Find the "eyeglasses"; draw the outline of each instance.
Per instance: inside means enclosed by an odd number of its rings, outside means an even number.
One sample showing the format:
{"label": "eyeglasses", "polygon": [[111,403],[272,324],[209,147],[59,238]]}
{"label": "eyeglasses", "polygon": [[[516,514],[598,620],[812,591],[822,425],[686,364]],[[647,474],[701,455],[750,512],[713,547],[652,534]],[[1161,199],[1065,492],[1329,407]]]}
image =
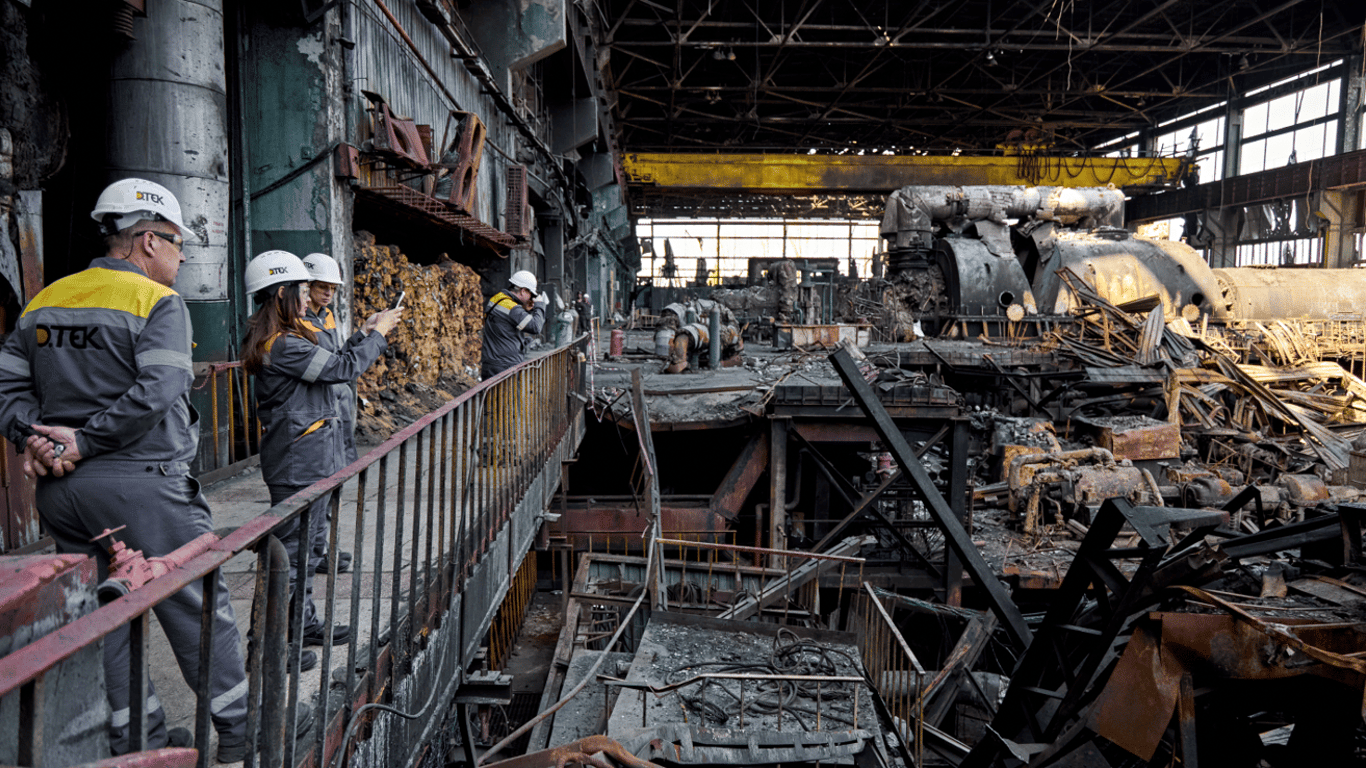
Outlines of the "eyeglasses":
{"label": "eyeglasses", "polygon": [[170,234],[152,230],[145,230],[134,234],[135,236],[147,233],[152,234],[172,244],[179,250],[183,251],[183,246],[184,240],[182,236],[178,234]]}

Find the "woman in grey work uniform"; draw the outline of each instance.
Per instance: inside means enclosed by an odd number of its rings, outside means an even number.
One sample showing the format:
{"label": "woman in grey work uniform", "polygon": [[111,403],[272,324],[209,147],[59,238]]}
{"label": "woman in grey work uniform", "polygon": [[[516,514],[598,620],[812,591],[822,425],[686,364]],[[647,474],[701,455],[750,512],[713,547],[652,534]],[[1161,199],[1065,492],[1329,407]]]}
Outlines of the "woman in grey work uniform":
{"label": "woman in grey work uniform", "polygon": [[[314,332],[319,345],[334,353],[361,342],[374,328],[380,313],[372,314],[357,332],[343,341],[330,304],[343,283],[339,265],[332,257],[321,253],[312,253],[301,259],[310,274],[309,297],[303,323]],[[346,466],[356,461],[358,457],[354,436],[355,425],[354,398],[351,382],[332,385],[337,398],[343,448],[342,465]],[[327,573],[329,565],[329,525],[316,526],[312,546],[314,555],[319,561],[317,573]],[[336,573],[343,573],[349,570],[352,559],[351,552],[339,551],[336,556]],[[330,524],[330,505],[327,510]]]}
{"label": "woman in grey work uniform", "polygon": [[[245,272],[246,289],[258,305],[243,343],[243,366],[254,378],[254,387],[263,434],[261,444],[261,468],[273,505],[343,468],[344,451],[340,418],[332,385],[355,379],[383,353],[388,345],[384,337],[396,326],[402,310],[388,310],[377,315],[372,331],[361,340],[334,354],[318,344],[316,335],[302,322],[307,308],[309,274],[301,259],[285,251],[266,251],[250,261]],[[305,580],[303,638],[304,645],[343,644],[350,640],[349,626],[324,627],[312,602],[311,578]],[[297,524],[281,538],[291,559],[290,580],[292,590],[297,576],[297,557],[301,537],[308,561],[306,574],[314,573],[319,561],[311,552],[311,535],[305,537]],[[309,506],[310,527],[319,526],[325,518],[327,496]]]}

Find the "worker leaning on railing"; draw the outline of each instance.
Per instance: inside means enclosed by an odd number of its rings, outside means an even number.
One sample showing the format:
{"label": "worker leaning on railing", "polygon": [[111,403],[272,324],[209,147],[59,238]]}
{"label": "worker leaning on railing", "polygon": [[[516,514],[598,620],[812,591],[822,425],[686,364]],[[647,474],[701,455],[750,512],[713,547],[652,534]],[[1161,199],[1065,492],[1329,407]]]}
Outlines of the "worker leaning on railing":
{"label": "worker leaning on railing", "polygon": [[[387,349],[386,335],[398,324],[402,309],[385,310],[368,319],[361,340],[334,353],[317,343],[317,335],[303,322],[308,303],[309,272],[301,260],[289,252],[274,250],[257,255],[245,268],[246,291],[258,303],[243,344],[243,367],[254,376],[254,390],[263,431],[259,462],[273,505],[345,467],[342,423],[332,385],[354,380]],[[279,535],[293,564],[301,542],[309,553],[306,573],[314,573],[320,561],[310,547],[316,531],[326,524],[327,496],[317,499],[310,508],[310,529],[304,537],[295,518]],[[324,627],[311,598],[312,580],[304,580],[304,645],[343,644],[350,640],[350,626]],[[297,568],[290,567],[291,591],[297,578]]]}
{"label": "worker leaning on railing", "polygon": [[[0,431],[25,452],[25,472],[38,475],[36,507],[59,552],[94,556],[102,579],[108,574],[109,554],[90,540],[106,529],[122,527],[117,539],[148,557],[161,557],[213,529],[210,510],[188,468],[197,450],[198,418],[188,399],[192,381],[190,320],[184,300],[172,289],[183,255],[184,226],[178,201],[166,187],[141,179],[123,179],[104,189],[92,214],[105,237],[106,253],[83,271],[52,283],[30,302],[0,353]],[[233,611],[225,582],[218,580],[210,688],[212,720],[219,734],[221,760],[225,750],[244,751],[248,689]],[[197,687],[202,596],[201,585],[195,582],[154,607],[190,688]],[[104,639],[106,689],[111,708],[111,748],[118,755],[130,747],[129,660],[127,625]],[[165,715],[150,687],[147,704],[149,748],[167,746]]]}

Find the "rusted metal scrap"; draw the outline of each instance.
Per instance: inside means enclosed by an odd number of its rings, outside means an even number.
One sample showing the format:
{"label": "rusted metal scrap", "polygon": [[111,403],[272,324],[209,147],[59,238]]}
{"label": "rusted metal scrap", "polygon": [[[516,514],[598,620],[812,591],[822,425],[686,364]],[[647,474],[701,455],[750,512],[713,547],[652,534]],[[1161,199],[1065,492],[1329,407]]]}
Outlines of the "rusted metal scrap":
{"label": "rusted metal scrap", "polygon": [[1017,455],[1010,462],[1006,477],[1011,491],[1010,509],[1022,518],[1022,527],[1027,535],[1037,532],[1045,499],[1052,501],[1059,518],[1080,508],[1097,509],[1105,499],[1125,498],[1137,503],[1162,505],[1162,499],[1151,473],[1128,464],[1117,463],[1110,452],[1102,447],[1054,453]]}
{"label": "rusted metal scrap", "polygon": [[561,768],[573,764],[589,766],[596,768],[616,768],[623,765],[632,768],[664,768],[656,764],[638,757],[614,740],[604,735],[594,735],[559,746],[489,764],[484,768]]}
{"label": "rusted metal scrap", "polygon": [[819,763],[847,759],[863,751],[873,733],[867,730],[797,732],[738,729],[705,728],[679,723],[671,723],[644,729],[625,740],[628,746],[642,745],[635,751],[680,764],[722,764],[742,766],[793,763]]}
{"label": "rusted metal scrap", "polygon": [[[1366,607],[1366,585],[1358,584],[1366,506],[1341,504],[1339,513],[1211,545],[1205,540],[1219,516],[1196,520],[1197,530],[1173,544],[1161,537],[1159,525],[1197,511],[1134,507],[1118,500],[1108,502],[1088,533],[1026,655],[1016,667],[991,729],[999,736],[979,740],[961,764],[969,768],[996,765],[1025,749],[1032,764],[1096,765],[1097,736],[1151,764],[1217,765],[1294,764],[1355,765],[1366,684],[1366,642],[1358,628]],[[1125,580],[1104,561],[1125,554],[1111,545],[1124,521],[1142,536],[1138,569]],[[1278,724],[1290,739],[1278,745],[1257,738]],[[1266,558],[1294,549],[1300,557]],[[1249,495],[1245,490],[1229,506],[1244,504]],[[1340,562],[1347,576],[1329,576]],[[1298,574],[1299,568],[1325,573]]]}
{"label": "rusted metal scrap", "polygon": [[1350,622],[1333,622],[1309,615],[1312,605],[1300,616],[1278,611],[1273,619],[1253,615],[1254,606],[1240,606],[1207,591],[1185,585],[1175,585],[1207,605],[1223,609],[1225,614],[1173,612],[1155,612],[1141,622],[1085,720],[1090,729],[1144,760],[1154,759],[1177,707],[1183,677],[1201,675],[1202,687],[1214,686],[1216,680],[1279,680],[1310,675],[1336,681],[1356,690],[1357,701],[1366,682],[1366,662],[1355,656],[1362,648],[1360,634]]}

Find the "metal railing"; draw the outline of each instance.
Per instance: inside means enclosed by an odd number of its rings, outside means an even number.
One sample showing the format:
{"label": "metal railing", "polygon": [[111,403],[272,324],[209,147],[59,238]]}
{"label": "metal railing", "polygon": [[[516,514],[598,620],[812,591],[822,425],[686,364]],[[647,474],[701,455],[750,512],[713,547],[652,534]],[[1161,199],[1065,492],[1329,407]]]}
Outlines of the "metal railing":
{"label": "metal railing", "polygon": [[522,560],[490,630],[488,655],[490,668],[496,670],[505,669],[523,625],[531,600],[534,595],[537,577],[536,556],[529,552]]}
{"label": "metal railing", "polygon": [[[719,575],[732,576],[730,593],[733,604],[719,615],[723,618],[767,617],[787,625],[795,615],[804,621],[818,623],[821,615],[819,577],[822,572],[838,567],[835,605],[843,604],[845,582],[852,566],[857,572],[857,583],[862,583],[865,558],[831,554],[782,550],[676,539],[655,538],[654,542],[662,553],[667,546],[678,556],[676,560],[660,559],[664,566],[656,574],[658,592],[667,596],[671,591],[675,594],[694,594],[701,605],[714,605]],[[767,570],[775,575],[761,586],[745,588],[741,577],[739,564],[742,559],[758,560],[764,557],[776,558],[778,565]],[[729,562],[718,561],[718,553],[730,556]],[[703,578],[700,585],[695,582],[696,576]],[[695,578],[689,579],[690,568]]]}
{"label": "metal railing", "polygon": [[[0,696],[19,696],[19,765],[42,766],[43,681],[61,662],[124,625],[133,628],[133,681],[146,680],[148,611],[182,588],[200,582],[205,594],[215,594],[223,565],[240,552],[257,552],[257,580],[252,617],[247,744],[256,744],[258,730],[264,732],[266,764],[337,765],[363,748],[350,740],[360,725],[370,725],[371,764],[409,764],[441,725],[444,713],[431,704],[447,704],[492,621],[515,569],[525,555],[560,476],[560,464],[575,449],[582,430],[583,361],[581,340],[503,372],[415,422],[342,471],[305,489],[248,522],[176,570],[0,660]],[[330,507],[329,551],[354,551],[353,572],[336,574],[336,559],[314,599],[324,627],[348,622],[357,634],[346,648],[342,696],[320,696],[309,739],[292,739],[295,704],[312,691],[330,690],[335,647],[322,645],[320,669],[300,674],[303,604],[293,600],[285,627],[277,617],[283,612],[268,593],[272,543],[285,527],[297,522],[305,532],[321,507]],[[210,723],[207,673],[197,684],[196,744],[208,745]],[[145,749],[146,698],[133,689],[133,751]],[[288,637],[285,674],[270,678],[262,668],[276,666],[261,650]],[[379,701],[405,715],[401,726],[379,728]],[[216,616],[208,599],[202,618],[203,637],[211,637]],[[301,582],[313,576],[303,553],[292,564]],[[208,750],[201,750],[199,766],[212,763]],[[353,514],[353,525],[342,525],[342,515]],[[251,751],[244,765],[260,765]],[[354,512],[341,503],[354,495]]]}
{"label": "metal railing", "polygon": [[208,431],[200,437],[211,446],[211,465],[201,471],[201,481],[212,482],[208,478],[219,471],[229,470],[250,457],[258,454],[260,449],[261,427],[256,415],[256,404],[251,389],[251,376],[245,370],[241,361],[229,361],[203,364],[203,368],[196,371],[198,375],[193,397],[200,412],[204,411],[202,398],[208,397]]}
{"label": "metal railing", "polygon": [[846,627],[859,636],[859,649],[865,673],[887,710],[900,744],[910,752],[914,765],[923,765],[923,751],[925,716],[924,688],[925,670],[870,584],[863,582],[861,590],[857,593]]}
{"label": "metal railing", "polygon": [[[570,545],[591,555],[598,554],[642,555],[644,551],[644,539],[642,533],[624,533],[609,531],[578,530],[565,535]],[[663,528],[663,534],[672,539],[684,540],[690,543],[709,543],[734,544],[736,537],[735,530],[715,531],[682,531]],[[715,564],[716,560],[714,549],[706,559]]]}

